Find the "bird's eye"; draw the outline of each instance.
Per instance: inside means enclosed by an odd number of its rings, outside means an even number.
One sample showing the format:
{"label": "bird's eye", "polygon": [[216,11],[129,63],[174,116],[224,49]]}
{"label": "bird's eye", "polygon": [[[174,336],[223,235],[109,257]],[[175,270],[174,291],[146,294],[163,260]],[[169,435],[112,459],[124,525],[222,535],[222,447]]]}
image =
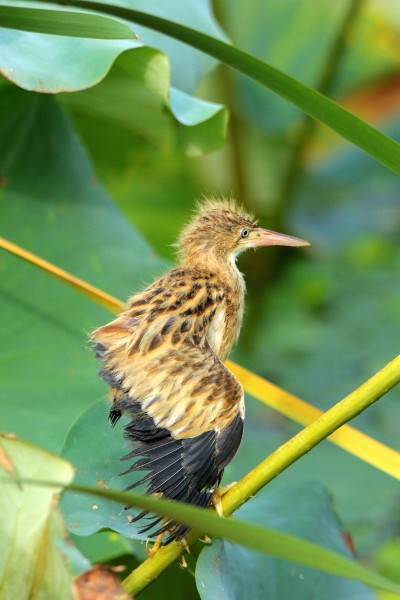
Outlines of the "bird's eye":
{"label": "bird's eye", "polygon": [[249,234],[249,229],[245,228],[243,228],[240,233],[241,238],[247,238]]}

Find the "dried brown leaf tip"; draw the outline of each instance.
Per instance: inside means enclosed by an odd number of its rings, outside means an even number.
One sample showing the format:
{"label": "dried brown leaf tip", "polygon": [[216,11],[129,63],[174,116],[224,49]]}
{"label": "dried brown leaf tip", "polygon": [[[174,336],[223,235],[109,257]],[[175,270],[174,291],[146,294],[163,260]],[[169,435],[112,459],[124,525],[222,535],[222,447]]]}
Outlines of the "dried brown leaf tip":
{"label": "dried brown leaf tip", "polygon": [[[0,465],[9,475],[16,476],[16,470],[14,465],[10,458],[0,443]],[[0,437],[7,439],[15,439],[15,434],[2,433]]]}
{"label": "dried brown leaf tip", "polygon": [[126,592],[122,586],[116,574],[119,568],[113,568],[97,564],[87,571],[78,576],[74,582],[74,594],[76,600],[132,600],[133,597]]}

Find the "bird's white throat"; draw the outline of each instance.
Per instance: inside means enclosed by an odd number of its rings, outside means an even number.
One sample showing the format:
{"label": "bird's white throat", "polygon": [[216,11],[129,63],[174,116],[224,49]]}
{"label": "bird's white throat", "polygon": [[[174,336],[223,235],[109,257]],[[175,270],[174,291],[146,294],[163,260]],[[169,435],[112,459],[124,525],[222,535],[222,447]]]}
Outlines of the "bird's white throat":
{"label": "bird's white throat", "polygon": [[210,346],[216,355],[218,356],[220,351],[224,335],[226,323],[225,322],[226,312],[225,307],[220,305],[217,309],[213,318],[210,323],[206,336]]}

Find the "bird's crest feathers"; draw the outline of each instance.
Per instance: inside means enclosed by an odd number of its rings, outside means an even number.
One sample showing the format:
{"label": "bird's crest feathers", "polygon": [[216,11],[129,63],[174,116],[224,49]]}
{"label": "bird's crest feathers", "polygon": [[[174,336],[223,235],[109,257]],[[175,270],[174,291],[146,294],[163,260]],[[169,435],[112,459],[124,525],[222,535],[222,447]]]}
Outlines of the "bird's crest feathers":
{"label": "bird's crest feathers", "polygon": [[216,257],[225,260],[232,252],[237,241],[238,233],[242,227],[256,227],[256,222],[253,216],[236,204],[233,199],[220,199],[211,196],[198,202],[192,219],[183,229],[175,246],[178,248],[178,259],[182,262],[189,258],[193,261],[204,257],[208,264]]}
{"label": "bird's crest feathers", "polygon": [[254,224],[255,220],[254,215],[248,212],[241,206],[239,206],[235,200],[231,198],[220,198],[213,196],[209,197],[205,197],[197,202],[195,212],[192,220],[205,215],[208,213],[218,212],[225,213],[231,213],[249,221]]}

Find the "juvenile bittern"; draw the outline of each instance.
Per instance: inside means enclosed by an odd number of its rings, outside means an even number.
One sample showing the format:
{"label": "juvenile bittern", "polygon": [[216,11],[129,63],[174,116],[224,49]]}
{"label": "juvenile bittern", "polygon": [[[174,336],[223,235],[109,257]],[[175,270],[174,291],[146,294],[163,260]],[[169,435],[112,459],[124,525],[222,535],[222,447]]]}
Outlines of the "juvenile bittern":
{"label": "juvenile bittern", "polygon": [[[98,373],[111,387],[113,402],[108,418],[113,426],[124,412],[131,420],[124,427],[124,435],[134,448],[125,458],[137,461],[123,474],[141,470],[149,472],[127,488],[131,489],[147,481],[147,493],[207,508],[222,477],[224,469],[236,454],[242,438],[244,415],[244,394],[241,384],[222,363],[238,338],[244,307],[244,280],[236,265],[236,256],[246,249],[269,245],[302,246],[309,244],[304,240],[259,228],[253,218],[232,202],[211,199],[202,203],[191,221],[183,230],[178,241],[178,266],[129,300],[126,309],[114,320],[92,333],[96,355],[103,363]],[[187,526],[168,520],[152,536],[170,532],[166,543],[183,538],[189,530]],[[162,519],[158,517],[140,530],[144,533],[154,528]]]}

